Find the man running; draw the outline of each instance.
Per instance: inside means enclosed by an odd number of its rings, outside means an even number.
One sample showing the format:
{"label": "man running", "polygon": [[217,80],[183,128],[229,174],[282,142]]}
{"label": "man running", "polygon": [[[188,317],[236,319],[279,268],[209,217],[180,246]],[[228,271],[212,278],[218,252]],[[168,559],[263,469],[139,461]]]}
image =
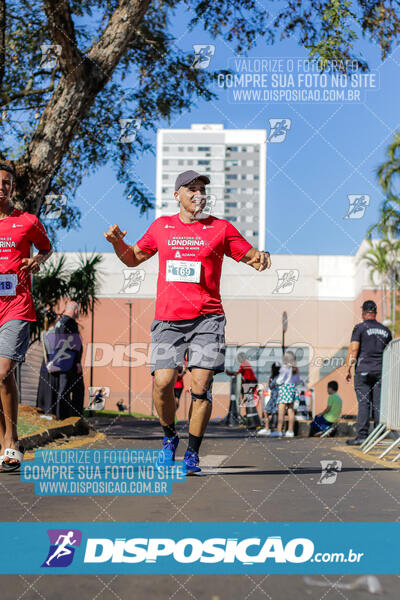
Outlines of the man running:
{"label": "man running", "polygon": [[[19,447],[17,429],[18,403],[18,390],[13,372],[17,363],[24,361],[29,342],[30,330],[29,323],[36,320],[32,293],[30,273],[38,273],[41,264],[49,257],[52,251],[51,244],[41,223],[35,215],[14,208],[11,200],[15,184],[14,170],[9,163],[0,163],[0,441],[2,448],[2,457],[1,472],[10,472],[18,469],[23,458],[23,450]],[[30,257],[32,242],[39,251],[35,256]]]}
{"label": "man running", "polygon": [[187,474],[200,473],[198,453],[211,413],[211,394],[207,394],[214,374],[224,370],[225,343],[225,318],[219,290],[223,257],[227,255],[237,261],[243,262],[261,272],[270,267],[270,253],[256,250],[242,236],[233,225],[226,220],[213,217],[199,218],[206,203],[206,185],[210,183],[210,179],[194,171],[185,171],[176,178],[174,196],[180,207],[179,214],[161,217],[155,220],[141,239],[132,247],[122,241],[127,231],[121,231],[117,225],[111,226],[105,236],[112,244],[117,255],[126,266],[135,267],[159,252],[159,266],[155,318],[151,327],[152,346],[151,371],[153,378],[153,398],[165,435],[159,462],[165,465],[173,463],[179,440],[174,426],[175,402],[173,390],[177,375],[177,369],[184,361],[185,351],[189,348],[188,367],[191,373],[192,402],[189,417],[189,443],[184,458]]}

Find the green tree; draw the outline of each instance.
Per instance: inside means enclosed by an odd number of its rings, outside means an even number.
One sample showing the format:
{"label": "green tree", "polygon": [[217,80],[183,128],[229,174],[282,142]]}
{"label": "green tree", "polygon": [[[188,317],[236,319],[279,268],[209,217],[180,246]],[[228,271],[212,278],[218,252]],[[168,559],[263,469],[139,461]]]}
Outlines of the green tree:
{"label": "green tree", "polygon": [[[369,249],[362,255],[361,260],[364,260],[370,271],[370,280],[373,285],[378,285],[381,292],[381,296],[382,316],[384,320],[387,318],[387,286],[390,285],[390,268],[387,247],[384,240],[380,240],[375,243],[369,239]],[[377,276],[378,282],[375,280]]]}
{"label": "green tree", "polygon": [[66,265],[66,260],[64,255],[58,255],[56,258],[44,264],[39,273],[33,276],[33,283],[32,287],[36,313],[37,321],[31,324],[31,343],[40,339],[40,334],[44,327],[44,315],[46,310],[50,308],[55,309],[60,300],[66,296],[68,292],[68,280],[69,274]]}
{"label": "green tree", "polygon": [[85,315],[88,315],[90,311],[93,311],[96,302],[100,276],[98,268],[103,259],[102,255],[96,254],[92,254],[91,256],[81,255],[78,260],[78,267],[71,272],[69,278],[68,283],[69,297],[79,303],[81,312]]}
{"label": "green tree", "polygon": [[73,268],[67,266],[65,255],[59,255],[44,265],[39,273],[33,277],[33,293],[37,318],[36,323],[32,323],[31,334],[31,343],[37,341],[44,326],[44,313],[49,308],[56,310],[60,301],[69,298],[79,303],[81,312],[86,315],[93,311],[97,298],[97,294],[100,276],[99,267],[103,257],[97,254],[93,254],[89,256],[81,255],[78,260],[78,264]]}
{"label": "green tree", "polygon": [[[23,208],[39,215],[46,194],[65,194],[69,199],[60,216],[50,228],[76,226],[81,215],[72,202],[74,193],[85,175],[110,161],[114,167],[117,179],[125,185],[127,198],[144,211],[152,205],[150,195],[132,175],[132,165],[149,146],[145,138],[146,130],[154,130],[158,122],[190,109],[198,98],[209,100],[213,98],[212,86],[216,72],[193,68],[194,55],[181,52],[176,43],[182,32],[175,32],[173,19],[177,11],[186,12],[189,32],[200,26],[211,37],[228,43],[241,55],[253,46],[261,35],[269,45],[276,39],[293,37],[309,51],[310,58],[341,61],[354,60],[364,71],[368,67],[356,45],[358,38],[366,37],[379,46],[384,59],[396,43],[400,32],[399,18],[392,1],[290,0],[281,10],[270,0],[265,8],[256,0],[182,0],[29,0],[0,0],[0,130],[1,140],[0,155],[14,159],[17,176],[16,199]],[[133,143],[119,143],[119,119],[133,118],[142,124]],[[41,46],[52,45],[57,48],[57,59],[52,63],[44,61]],[[346,72],[344,61],[339,68]]]}

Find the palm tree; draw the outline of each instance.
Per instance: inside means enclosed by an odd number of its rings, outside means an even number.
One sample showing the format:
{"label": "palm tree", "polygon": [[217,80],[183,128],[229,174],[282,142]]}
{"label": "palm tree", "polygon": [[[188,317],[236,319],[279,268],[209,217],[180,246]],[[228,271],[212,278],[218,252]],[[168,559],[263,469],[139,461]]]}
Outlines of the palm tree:
{"label": "palm tree", "polygon": [[71,299],[79,303],[81,312],[86,316],[92,311],[97,300],[97,294],[99,282],[99,274],[98,267],[103,259],[102,255],[96,254],[89,255],[81,254],[78,260],[78,267],[71,272],[69,278],[68,283],[69,295]]}
{"label": "palm tree", "polygon": [[79,303],[81,311],[84,315],[88,315],[91,311],[91,350],[92,354],[91,358],[90,375],[90,386],[93,387],[93,352],[94,330],[94,312],[95,304],[98,300],[97,295],[99,280],[99,273],[98,268],[103,259],[102,255],[96,254],[92,254],[91,256],[81,255],[78,260],[78,268],[71,272],[68,284],[70,297]]}
{"label": "palm tree", "polygon": [[374,243],[369,239],[370,248],[362,255],[361,260],[364,260],[369,268],[370,280],[373,285],[376,285],[375,278],[377,275],[381,294],[382,316],[384,321],[387,316],[386,286],[388,282],[388,275],[390,267],[388,260],[388,254],[387,247],[384,240],[380,240],[378,243]]}
{"label": "palm tree", "polygon": [[[387,159],[377,170],[377,174],[380,184],[385,195],[385,198],[381,207],[379,221],[368,229],[367,237],[371,240],[372,232],[376,231],[383,236],[382,245],[382,253],[386,249],[387,269],[387,278],[390,282],[391,294],[392,329],[395,336],[396,308],[397,291],[399,284],[399,276],[400,272],[399,268],[400,246],[400,197],[396,195],[395,188],[395,181],[400,175],[400,132],[396,132],[392,143],[388,146],[386,154]],[[372,257],[372,264],[374,260]]]}
{"label": "palm tree", "polygon": [[40,334],[44,327],[44,315],[46,310],[50,308],[54,308],[62,298],[66,296],[68,292],[68,271],[66,265],[66,260],[64,255],[60,255],[42,266],[41,271],[33,277],[33,295],[36,311],[37,321],[31,324],[31,344],[40,339]]}
{"label": "palm tree", "polygon": [[400,174],[400,133],[396,132],[392,143],[388,146],[386,154],[387,154],[387,160],[378,168],[377,173],[380,184],[387,195],[390,198],[398,203],[398,198],[393,195],[393,180],[395,176]]}

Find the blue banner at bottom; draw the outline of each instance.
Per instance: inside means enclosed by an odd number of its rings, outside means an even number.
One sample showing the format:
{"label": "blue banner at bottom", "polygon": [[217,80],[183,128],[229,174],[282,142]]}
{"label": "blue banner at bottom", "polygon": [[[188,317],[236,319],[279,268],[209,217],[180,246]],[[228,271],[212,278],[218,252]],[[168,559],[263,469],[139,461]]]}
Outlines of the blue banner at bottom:
{"label": "blue banner at bottom", "polygon": [[285,574],[399,574],[398,541],[400,534],[400,523],[209,523],[123,523],[61,523],[0,523],[0,539],[5,540],[0,551],[0,574],[7,574],[131,574],[193,574],[254,574],[258,573]]}

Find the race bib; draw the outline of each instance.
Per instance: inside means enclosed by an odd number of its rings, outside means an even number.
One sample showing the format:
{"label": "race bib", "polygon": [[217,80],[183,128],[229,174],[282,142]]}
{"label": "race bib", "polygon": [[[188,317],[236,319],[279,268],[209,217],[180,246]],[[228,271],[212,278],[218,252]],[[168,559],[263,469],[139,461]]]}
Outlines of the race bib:
{"label": "race bib", "polygon": [[187,283],[189,282],[196,283],[200,283],[201,262],[197,261],[188,261],[170,260],[166,260],[166,281],[183,282]]}
{"label": "race bib", "polygon": [[16,296],[16,287],[18,283],[18,278],[17,274],[0,274],[0,296]]}

